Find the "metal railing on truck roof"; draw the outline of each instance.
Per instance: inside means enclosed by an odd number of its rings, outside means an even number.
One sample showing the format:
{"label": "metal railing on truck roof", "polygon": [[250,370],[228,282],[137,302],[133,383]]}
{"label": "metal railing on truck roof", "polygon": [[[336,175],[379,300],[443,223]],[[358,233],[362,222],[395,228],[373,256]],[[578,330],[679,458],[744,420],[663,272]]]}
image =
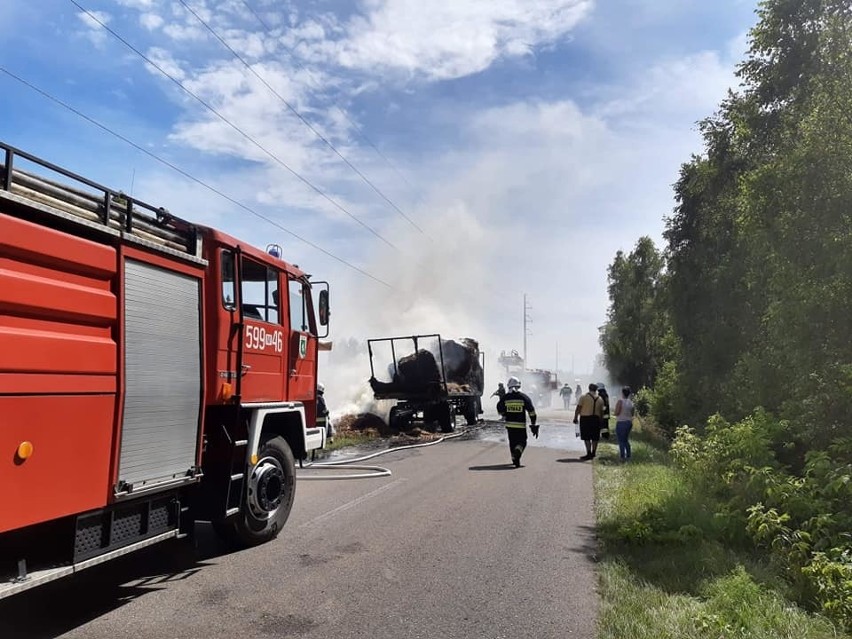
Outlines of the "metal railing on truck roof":
{"label": "metal railing on truck roof", "polygon": [[[0,197],[33,207],[43,212],[82,222],[89,226],[101,227],[110,230],[126,239],[185,257],[201,259],[199,230],[193,224],[172,215],[165,208],[154,206],[115,190],[111,189],[0,141],[4,163],[0,165]],[[76,188],[16,167],[16,159],[22,159],[49,171],[70,179],[77,183]],[[94,190],[94,194],[81,189],[82,184]]]}

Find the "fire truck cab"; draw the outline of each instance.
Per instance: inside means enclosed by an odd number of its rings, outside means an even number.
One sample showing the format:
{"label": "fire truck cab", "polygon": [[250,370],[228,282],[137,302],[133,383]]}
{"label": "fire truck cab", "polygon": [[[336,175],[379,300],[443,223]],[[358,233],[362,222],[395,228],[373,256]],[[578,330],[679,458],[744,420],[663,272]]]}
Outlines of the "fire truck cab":
{"label": "fire truck cab", "polygon": [[317,342],[328,334],[329,288],[282,258],[278,245],[261,250],[216,230],[182,220],[161,209],[114,191],[10,146],[0,144],[0,245],[0,598],[155,543],[189,533],[195,520],[210,520],[218,532],[239,545],[254,545],[274,538],[288,518],[296,491],[295,463],[325,445],[325,429],[316,426]]}

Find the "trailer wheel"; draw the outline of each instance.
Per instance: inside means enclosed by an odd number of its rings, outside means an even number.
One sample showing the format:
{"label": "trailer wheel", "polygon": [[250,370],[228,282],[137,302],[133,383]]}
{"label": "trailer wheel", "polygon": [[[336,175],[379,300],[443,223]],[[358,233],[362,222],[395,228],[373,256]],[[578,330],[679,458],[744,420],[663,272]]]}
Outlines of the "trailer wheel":
{"label": "trailer wheel", "polygon": [[402,430],[403,425],[399,416],[400,410],[398,406],[391,407],[388,419],[388,425],[391,430],[398,432]]}
{"label": "trailer wheel", "polygon": [[472,398],[467,401],[464,406],[464,410],[463,414],[468,425],[475,425],[477,421],[478,416],[477,409],[477,404],[476,400]]}
{"label": "trailer wheel", "polygon": [[263,440],[257,454],[258,460],[249,471],[246,478],[247,489],[239,514],[215,526],[218,532],[227,540],[239,546],[255,546],[275,538],[278,534],[288,518],[294,501],[296,480],[295,461],[289,446],[283,437],[278,436]]}
{"label": "trailer wheel", "polygon": [[436,409],[437,419],[441,432],[446,433],[450,433],[454,431],[455,427],[455,413],[454,409],[449,402],[444,402],[437,405]]}

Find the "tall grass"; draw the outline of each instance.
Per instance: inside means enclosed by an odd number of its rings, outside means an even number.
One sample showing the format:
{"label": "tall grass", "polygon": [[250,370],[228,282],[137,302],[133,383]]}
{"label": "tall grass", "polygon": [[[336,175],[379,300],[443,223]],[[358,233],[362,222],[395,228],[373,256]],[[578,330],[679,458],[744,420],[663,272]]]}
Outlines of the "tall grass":
{"label": "tall grass", "polygon": [[803,611],[788,601],[786,584],[769,564],[733,540],[727,539],[712,500],[695,492],[669,461],[665,444],[650,431],[634,430],[632,461],[620,464],[615,446],[600,446],[596,474],[598,530],[603,553],[600,568],[602,604],[599,623],[600,639],[649,639],[672,638],[718,639],[737,638],[772,639],[823,639],[845,637],[830,621]]}

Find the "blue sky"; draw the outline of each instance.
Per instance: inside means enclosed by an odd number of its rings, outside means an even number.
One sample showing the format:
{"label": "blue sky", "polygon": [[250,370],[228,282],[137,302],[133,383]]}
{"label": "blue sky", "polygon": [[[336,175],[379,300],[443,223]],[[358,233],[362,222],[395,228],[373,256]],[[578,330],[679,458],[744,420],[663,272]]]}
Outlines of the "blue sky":
{"label": "blue sky", "polygon": [[[198,186],[0,72],[0,139],[135,196],[259,244],[282,243],[286,258],[333,283],[334,337],[366,337],[420,331],[477,336],[493,351],[521,347],[522,294],[528,293],[533,308],[530,365],[553,367],[557,341],[564,366],[573,353],[578,370],[588,370],[597,351],[597,328],[606,320],[606,268],[618,249],[629,250],[642,233],[660,239],[679,165],[701,149],[694,122],[712,113],[735,79],[733,73],[744,52],[756,5],[742,0],[460,0],[448,2],[405,0],[185,0],[253,68],[254,76],[177,0],[76,0],[86,9],[259,142],[273,158],[236,133],[67,0],[5,0],[0,7],[0,66],[297,233],[392,286],[382,286]],[[411,225],[323,144],[258,78],[270,85],[423,230]],[[393,244],[394,249],[304,186],[280,165],[284,162]]]}

